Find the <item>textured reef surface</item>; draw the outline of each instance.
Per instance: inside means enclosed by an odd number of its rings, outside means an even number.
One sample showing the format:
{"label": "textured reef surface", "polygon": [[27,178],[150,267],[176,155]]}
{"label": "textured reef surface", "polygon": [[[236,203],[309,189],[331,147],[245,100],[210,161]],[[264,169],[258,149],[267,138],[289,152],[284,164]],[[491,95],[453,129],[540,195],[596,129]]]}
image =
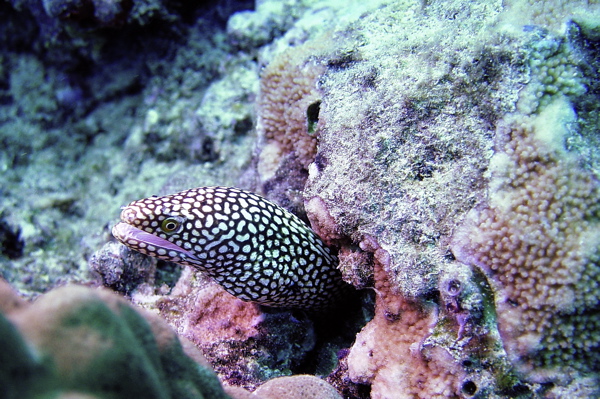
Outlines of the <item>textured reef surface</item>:
{"label": "textured reef surface", "polygon": [[[122,373],[136,373],[145,397],[322,398],[600,398],[600,2],[577,0],[372,1],[304,0],[209,1],[199,6],[160,0],[11,0],[0,3],[0,273],[1,347],[0,390],[7,397],[31,397],[41,392],[64,398],[126,397],[134,388]],[[328,313],[270,308],[233,297],[199,271],[129,251],[109,235],[123,205],[139,199],[212,184],[252,190],[302,218],[337,255],[342,278],[358,291]],[[2,383],[17,375],[31,389]]]}

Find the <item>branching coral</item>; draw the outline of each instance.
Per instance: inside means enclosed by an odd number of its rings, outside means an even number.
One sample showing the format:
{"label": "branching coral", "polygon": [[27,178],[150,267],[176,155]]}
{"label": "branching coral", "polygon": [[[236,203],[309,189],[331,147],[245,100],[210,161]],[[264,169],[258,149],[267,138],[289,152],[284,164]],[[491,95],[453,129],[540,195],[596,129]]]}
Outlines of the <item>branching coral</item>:
{"label": "branching coral", "polygon": [[506,348],[516,363],[527,371],[538,365],[544,368],[571,368],[588,371],[600,369],[600,360],[596,354],[600,345],[600,310],[598,303],[600,292],[597,282],[600,275],[600,186],[590,173],[579,168],[576,159],[564,150],[562,143],[568,125],[574,118],[570,104],[564,99],[555,102],[538,116],[505,121],[499,132],[499,145],[491,163],[492,174],[490,184],[489,204],[485,208],[472,211],[464,224],[454,235],[453,251],[459,260],[479,266],[489,276],[495,288],[499,325]]}

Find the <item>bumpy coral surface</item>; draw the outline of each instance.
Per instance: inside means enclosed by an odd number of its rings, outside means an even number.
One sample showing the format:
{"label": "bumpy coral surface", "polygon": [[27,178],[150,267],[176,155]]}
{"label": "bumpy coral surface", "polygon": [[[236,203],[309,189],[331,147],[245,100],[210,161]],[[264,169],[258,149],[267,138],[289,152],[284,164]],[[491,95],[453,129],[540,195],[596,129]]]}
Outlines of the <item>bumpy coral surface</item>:
{"label": "bumpy coral surface", "polygon": [[437,347],[426,356],[422,351],[421,345],[432,329],[436,321],[433,312],[393,291],[380,264],[375,271],[376,289],[378,293],[377,302],[377,311],[375,317],[358,336],[348,358],[349,375],[354,382],[368,384],[378,387],[372,394],[372,398],[444,398],[457,396],[461,389],[461,384],[466,374],[450,355]]}
{"label": "bumpy coral surface", "polygon": [[[564,144],[577,136],[577,126],[586,123],[574,114],[590,80],[582,63],[586,49],[574,50],[572,38],[550,35],[539,27],[521,27],[517,34],[512,28],[492,33],[473,21],[504,21],[511,8],[495,8],[493,2],[470,3],[468,18],[462,18],[465,8],[432,3],[424,14],[407,4],[395,6],[403,12],[375,11],[353,26],[347,37],[361,43],[341,67],[329,68],[323,77],[319,149],[305,191],[309,217],[328,240],[342,246],[341,266],[348,281],[362,283],[370,259],[356,248],[372,253],[389,274],[374,274],[376,291],[385,281],[401,303],[412,304],[421,312],[419,320],[430,320],[429,327],[410,332],[411,321],[405,325],[381,322],[386,307],[378,301],[375,317],[360,334],[347,362],[353,381],[371,383],[371,397],[387,397],[401,386],[413,395],[512,396],[548,393],[549,387],[531,383],[552,381],[579,396],[591,395],[587,377],[597,377],[596,335],[597,325],[597,184],[592,174],[581,169],[577,155],[568,153]],[[425,366],[431,369],[409,383],[410,377],[384,378],[395,368],[405,366],[416,372]],[[479,228],[458,228],[468,211],[474,208]],[[379,25],[393,31],[394,45],[386,45]],[[425,35],[409,35],[404,29],[413,24]],[[426,355],[449,353],[452,361]],[[494,248],[502,248],[502,256],[488,257]],[[411,357],[399,354],[411,342]],[[458,60],[450,48],[462,44]],[[479,339],[478,349],[463,343]],[[466,44],[481,34],[481,44]],[[452,10],[456,23],[445,20]],[[408,320],[414,310],[403,308]],[[453,251],[467,266],[455,261]],[[562,115],[566,122],[550,116]]]}
{"label": "bumpy coral surface", "polygon": [[562,100],[554,103],[535,118],[508,121],[500,127],[497,139],[499,143],[491,162],[492,170],[491,190],[488,205],[469,214],[466,224],[456,234],[453,249],[459,260],[476,265],[485,270],[495,284],[497,308],[500,326],[506,348],[511,352],[514,361],[531,367],[554,368],[564,366],[587,370],[598,370],[600,361],[595,354],[600,344],[600,312],[598,308],[600,268],[599,260],[600,248],[600,185],[590,173],[581,169],[572,155],[567,154],[562,145],[566,132],[566,126],[575,120],[569,102]]}
{"label": "bumpy coral surface", "polygon": [[[274,377],[309,372],[324,376],[340,363],[326,380],[351,399],[410,397],[553,397],[584,398],[600,396],[598,349],[598,178],[600,174],[599,128],[600,5],[599,1],[461,0],[279,0],[208,2],[216,8],[158,0],[13,0],[0,6],[10,16],[0,27],[0,37],[9,50],[0,54],[0,125],[2,194],[0,198],[0,273],[29,297],[70,281],[89,281],[85,259],[109,239],[108,226],[117,219],[118,207],[134,199],[206,185],[229,185],[253,189],[310,220],[325,242],[337,248],[344,280],[366,290],[360,312],[373,319],[338,353],[341,331],[325,330],[304,314],[268,311],[236,300],[185,269],[175,287],[176,276],[161,278],[172,266],[153,262],[147,270],[141,261],[128,265],[120,249],[108,247],[92,264],[101,281],[159,314],[203,351],[234,398],[259,397],[239,387],[255,388]],[[13,316],[36,308],[14,298],[6,301],[11,311],[0,340],[11,342],[0,363],[14,365],[10,375],[43,377],[50,370],[31,354]],[[138,362],[139,342],[119,328],[144,382],[165,365],[160,362]],[[295,385],[320,387],[321,383],[294,376],[297,382],[273,380],[274,393]],[[98,4],[98,14],[76,19],[81,4]],[[96,339],[101,328],[93,325],[90,352],[108,341]],[[122,321],[122,314],[107,305],[107,313]],[[64,302],[56,312],[63,314],[74,305]],[[0,387],[15,386],[1,373]]]}
{"label": "bumpy coral surface", "polygon": [[260,388],[255,391],[255,395],[264,399],[277,399],[281,398],[298,399],[342,399],[335,389],[324,381],[314,376],[308,375],[295,375],[297,376],[275,378],[262,385]]}
{"label": "bumpy coral surface", "polygon": [[294,318],[291,313],[274,311],[270,313],[264,312],[257,304],[243,301],[226,292],[218,285],[207,280],[199,273],[186,268],[170,296],[156,297],[140,294],[134,296],[133,300],[143,306],[159,310],[161,315],[175,328],[179,334],[192,342],[203,351],[221,378],[229,384],[254,389],[268,379],[291,374],[291,370],[302,362],[315,345],[314,327],[307,318]]}
{"label": "bumpy coral surface", "polygon": [[177,337],[172,329],[158,316],[133,307],[127,301],[108,291],[78,286],[69,286],[55,290],[40,297],[33,305],[21,299],[4,280],[0,280],[0,377],[2,397],[8,399],[24,399],[44,397],[79,398],[141,398],[234,399],[317,398],[340,399],[335,389],[324,381],[314,376],[297,376],[271,380],[253,394],[241,388],[229,387],[224,391],[206,359],[191,342]]}
{"label": "bumpy coral surface", "polygon": [[261,83],[259,100],[258,127],[259,131],[266,139],[266,147],[263,152],[259,169],[262,173],[265,180],[269,178],[277,167],[281,156],[287,154],[293,154],[305,169],[313,161],[316,153],[317,137],[317,127],[321,96],[318,87],[318,79],[325,69],[309,57],[315,53],[315,46],[312,42],[302,46],[283,53],[270,62],[261,74]]}
{"label": "bumpy coral surface", "polygon": [[2,313],[0,317],[2,328],[2,361],[0,368],[3,398],[31,398],[51,394],[88,394],[100,398],[130,398],[134,397],[157,398],[227,398],[216,377],[204,359],[202,365],[191,359],[202,359],[196,348],[187,345],[186,350],[193,358],[186,355],[177,337],[167,324],[158,317],[133,308],[123,299],[108,291],[75,286],[64,287],[45,295],[31,305],[19,301],[5,282],[1,281]]}

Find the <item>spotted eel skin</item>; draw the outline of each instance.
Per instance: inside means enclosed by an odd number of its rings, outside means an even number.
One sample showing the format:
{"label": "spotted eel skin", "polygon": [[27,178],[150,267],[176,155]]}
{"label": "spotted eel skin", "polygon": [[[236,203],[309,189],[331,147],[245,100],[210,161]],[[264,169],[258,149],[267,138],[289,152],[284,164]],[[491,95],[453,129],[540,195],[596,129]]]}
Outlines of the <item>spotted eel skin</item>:
{"label": "spotted eel skin", "polygon": [[241,189],[225,187],[201,187],[161,197],[152,197],[132,202],[122,209],[121,222],[114,226],[112,232],[115,238],[130,248],[141,253],[183,265],[193,266],[205,272],[233,295],[243,300],[275,307],[314,309],[326,307],[348,287],[337,268],[337,259],[316,234],[297,217],[279,206],[253,193]]}

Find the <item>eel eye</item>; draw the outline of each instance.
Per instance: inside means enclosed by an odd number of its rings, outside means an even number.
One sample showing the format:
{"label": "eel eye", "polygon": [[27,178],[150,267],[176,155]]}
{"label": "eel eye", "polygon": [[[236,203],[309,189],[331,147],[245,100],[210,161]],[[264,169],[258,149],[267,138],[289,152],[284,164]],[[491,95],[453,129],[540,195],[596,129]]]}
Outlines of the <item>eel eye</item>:
{"label": "eel eye", "polygon": [[176,232],[179,228],[181,224],[181,223],[178,219],[171,217],[162,221],[161,228],[164,232],[168,234]]}

